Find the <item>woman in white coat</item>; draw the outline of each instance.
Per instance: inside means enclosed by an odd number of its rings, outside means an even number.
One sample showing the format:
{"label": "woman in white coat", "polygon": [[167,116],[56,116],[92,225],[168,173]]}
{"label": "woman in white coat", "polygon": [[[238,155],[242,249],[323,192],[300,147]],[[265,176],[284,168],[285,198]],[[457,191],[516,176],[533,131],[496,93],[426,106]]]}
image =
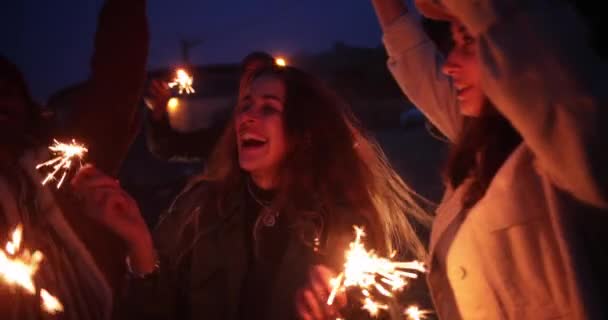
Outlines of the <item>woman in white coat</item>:
{"label": "woman in white coat", "polygon": [[453,143],[445,173],[446,193],[438,209],[431,236],[428,280],[438,315],[444,319],[606,319],[608,308],[601,302],[608,287],[607,241],[606,222],[608,218],[608,149],[605,143],[608,134],[605,65],[587,44],[582,24],[574,12],[560,1],[465,0],[415,1],[418,8],[425,17],[450,21],[454,45],[445,62],[422,29],[417,18],[409,12],[401,0],[373,0],[384,34],[384,41],[389,57],[389,69],[405,93]]}

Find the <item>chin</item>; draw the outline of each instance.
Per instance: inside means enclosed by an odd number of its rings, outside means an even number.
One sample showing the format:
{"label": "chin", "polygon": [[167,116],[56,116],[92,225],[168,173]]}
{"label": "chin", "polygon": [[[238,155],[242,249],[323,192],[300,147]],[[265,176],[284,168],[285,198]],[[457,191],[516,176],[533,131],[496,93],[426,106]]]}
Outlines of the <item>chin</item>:
{"label": "chin", "polygon": [[245,159],[243,160],[239,159],[239,165],[241,169],[250,173],[261,169],[263,166],[258,159]]}
{"label": "chin", "polygon": [[483,109],[482,104],[469,103],[461,102],[459,107],[460,109],[460,113],[465,116],[472,117],[477,117],[481,116],[482,110]]}

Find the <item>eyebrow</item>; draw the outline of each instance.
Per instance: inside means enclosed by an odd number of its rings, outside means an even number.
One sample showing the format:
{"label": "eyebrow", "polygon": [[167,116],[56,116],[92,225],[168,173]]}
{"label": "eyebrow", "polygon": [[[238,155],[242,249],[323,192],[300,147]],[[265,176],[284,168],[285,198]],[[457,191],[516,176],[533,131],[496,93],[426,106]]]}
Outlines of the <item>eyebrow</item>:
{"label": "eyebrow", "polygon": [[274,95],[268,94],[264,95],[263,94],[262,98],[268,100],[274,100],[280,103],[283,103],[283,101],[278,97]]}

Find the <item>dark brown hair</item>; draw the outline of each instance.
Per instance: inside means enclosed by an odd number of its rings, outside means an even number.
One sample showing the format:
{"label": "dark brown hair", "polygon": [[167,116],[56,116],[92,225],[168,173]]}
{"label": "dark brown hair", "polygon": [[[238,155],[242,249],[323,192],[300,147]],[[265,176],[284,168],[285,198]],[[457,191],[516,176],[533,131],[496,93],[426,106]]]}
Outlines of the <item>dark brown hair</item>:
{"label": "dark brown hair", "polygon": [[444,171],[444,175],[449,187],[456,188],[470,178],[470,183],[463,199],[463,207],[470,208],[482,198],[498,170],[507,158],[521,141],[521,137],[508,120],[501,115],[491,104],[487,102],[480,117],[474,118],[466,118],[462,131],[450,149],[447,164]]}
{"label": "dark brown hair", "polygon": [[[282,164],[279,184],[273,206],[291,221],[310,218],[292,215],[307,212],[316,212],[321,216],[315,216],[331,225],[333,221],[340,220],[339,214],[354,215],[356,221],[365,221],[372,245],[381,252],[389,252],[397,248],[419,258],[424,258],[425,250],[412,223],[429,226],[431,220],[429,215],[418,206],[411,191],[391,167],[382,151],[374,140],[364,132],[346,104],[321,82],[313,76],[293,67],[281,67],[262,63],[243,75],[241,91],[254,80],[262,76],[272,76],[281,79],[285,84],[287,90],[284,115],[285,127],[288,144],[288,153]],[[234,121],[231,120],[211,157],[205,172],[200,179],[211,181],[221,189],[217,194],[219,211],[229,208],[234,201],[235,190],[242,190],[248,175],[239,166],[236,139],[234,132]]]}

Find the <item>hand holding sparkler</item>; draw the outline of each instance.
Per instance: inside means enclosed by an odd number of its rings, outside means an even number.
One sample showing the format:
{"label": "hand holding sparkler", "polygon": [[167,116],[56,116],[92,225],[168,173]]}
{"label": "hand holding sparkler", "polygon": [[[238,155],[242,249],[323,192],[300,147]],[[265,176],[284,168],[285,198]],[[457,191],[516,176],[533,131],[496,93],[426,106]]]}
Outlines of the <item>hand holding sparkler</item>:
{"label": "hand holding sparkler", "polygon": [[156,80],[152,80],[146,96],[144,100],[146,104],[151,110],[152,119],[155,121],[160,121],[164,117],[165,113],[169,111],[170,108],[168,102],[170,101],[172,94],[170,89],[167,83],[163,81],[155,79]]}
{"label": "hand holding sparkler", "polygon": [[337,294],[335,298],[335,304],[329,306],[326,302],[332,289],[331,280],[336,274],[326,267],[321,265],[314,266],[310,273],[308,286],[298,291],[296,298],[296,307],[299,317],[303,319],[312,319],[319,320],[336,318],[338,314],[338,309],[345,306],[347,302],[346,294],[342,293]]}
{"label": "hand holding sparkler", "polygon": [[120,187],[118,181],[106,175],[91,165],[87,165],[80,170],[72,180],[72,186],[75,192],[80,195],[85,211],[95,220],[107,227],[124,240],[129,249],[131,265],[138,273],[148,273],[155,269],[157,261],[151,235],[135,201],[124,191]]}

